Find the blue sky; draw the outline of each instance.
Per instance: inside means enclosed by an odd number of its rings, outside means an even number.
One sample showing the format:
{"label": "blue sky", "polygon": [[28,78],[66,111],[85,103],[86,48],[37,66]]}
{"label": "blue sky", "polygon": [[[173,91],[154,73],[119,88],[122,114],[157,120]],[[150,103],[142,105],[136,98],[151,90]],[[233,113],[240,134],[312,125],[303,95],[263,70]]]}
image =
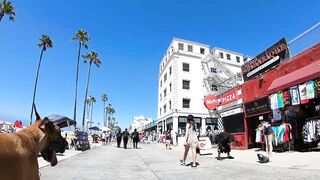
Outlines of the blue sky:
{"label": "blue sky", "polygon": [[[40,72],[36,101],[38,110],[41,115],[60,114],[73,117],[74,90],[75,70],[78,44],[70,40],[74,33],[80,28],[87,30],[92,39],[89,43],[89,49],[97,51],[103,63],[100,69],[93,67],[90,91],[98,100],[94,107],[94,122],[102,121],[103,115],[103,104],[100,98],[102,93],[107,93],[110,101],[116,111],[115,117],[122,127],[127,127],[131,122],[133,116],[142,115],[156,119],[157,113],[158,73],[160,60],[173,37],[182,38],[243,53],[244,54],[254,56],[284,36],[290,40],[318,22],[320,15],[320,1],[310,1],[262,0],[227,1],[221,0],[212,1],[170,0],[141,0],[113,1],[93,0],[89,1],[79,0],[58,0],[52,1],[30,0],[12,0],[16,10],[16,22],[9,22],[5,16],[0,25],[0,60],[1,64],[0,77],[0,120],[12,121],[19,119],[27,123],[30,115],[32,96],[37,63],[41,51],[36,45],[40,36],[45,33],[51,37],[54,47],[45,52]],[[81,124],[82,111],[88,65],[81,63],[80,67],[78,103],[78,123]]]}

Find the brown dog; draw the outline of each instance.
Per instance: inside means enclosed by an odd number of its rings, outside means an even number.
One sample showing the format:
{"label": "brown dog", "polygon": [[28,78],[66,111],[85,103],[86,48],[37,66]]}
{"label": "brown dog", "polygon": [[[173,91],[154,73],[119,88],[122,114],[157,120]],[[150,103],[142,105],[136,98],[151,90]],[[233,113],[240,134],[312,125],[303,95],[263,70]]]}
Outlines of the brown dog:
{"label": "brown dog", "polygon": [[46,161],[51,162],[51,166],[55,166],[57,163],[56,152],[64,153],[65,149],[65,140],[62,138],[60,128],[52,123],[48,118],[41,119],[35,108],[36,115],[36,122],[32,125],[18,132],[14,133],[0,133],[0,179],[9,180],[36,180],[40,179],[39,174],[39,170],[37,158],[40,151],[42,156]]}

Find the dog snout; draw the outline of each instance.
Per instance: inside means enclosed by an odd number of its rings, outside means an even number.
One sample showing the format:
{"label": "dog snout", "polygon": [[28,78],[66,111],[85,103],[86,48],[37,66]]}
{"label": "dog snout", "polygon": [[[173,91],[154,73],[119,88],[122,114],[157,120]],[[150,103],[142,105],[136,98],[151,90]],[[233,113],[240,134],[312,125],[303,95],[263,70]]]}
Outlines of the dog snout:
{"label": "dog snout", "polygon": [[54,145],[56,152],[63,153],[65,152],[66,148],[68,143],[67,142],[64,138],[60,136],[55,142],[54,140]]}

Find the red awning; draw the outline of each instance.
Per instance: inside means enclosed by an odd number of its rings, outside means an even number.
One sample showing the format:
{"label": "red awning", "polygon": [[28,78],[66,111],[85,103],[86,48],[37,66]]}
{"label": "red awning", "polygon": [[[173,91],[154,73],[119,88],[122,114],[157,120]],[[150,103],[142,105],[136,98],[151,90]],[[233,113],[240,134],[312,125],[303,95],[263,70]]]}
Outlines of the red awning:
{"label": "red awning", "polygon": [[317,61],[312,63],[295,71],[284,76],[278,78],[273,81],[267,91],[268,91],[268,95],[269,94],[276,92],[280,90],[286,89],[293,86],[298,85],[305,82],[309,80],[312,80],[317,78],[320,77],[320,60]]}

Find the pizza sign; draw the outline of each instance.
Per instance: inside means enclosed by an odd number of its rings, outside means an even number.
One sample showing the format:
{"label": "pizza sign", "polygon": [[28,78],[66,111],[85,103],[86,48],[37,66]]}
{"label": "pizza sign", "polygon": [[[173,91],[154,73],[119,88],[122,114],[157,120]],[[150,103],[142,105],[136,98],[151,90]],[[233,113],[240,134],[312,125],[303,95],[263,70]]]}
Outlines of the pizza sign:
{"label": "pizza sign", "polygon": [[210,110],[215,110],[219,104],[219,102],[217,96],[211,95],[209,95],[205,97],[204,102],[205,107]]}

